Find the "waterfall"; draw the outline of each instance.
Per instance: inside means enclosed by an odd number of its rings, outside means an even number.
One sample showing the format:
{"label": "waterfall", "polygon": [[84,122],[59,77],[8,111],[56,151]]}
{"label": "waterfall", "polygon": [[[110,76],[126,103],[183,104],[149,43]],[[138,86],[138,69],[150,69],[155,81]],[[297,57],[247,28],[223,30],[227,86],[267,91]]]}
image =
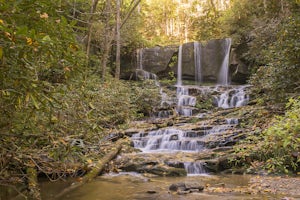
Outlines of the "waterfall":
{"label": "waterfall", "polygon": [[139,69],[143,70],[143,49],[138,49],[137,52],[137,69]]}
{"label": "waterfall", "polygon": [[177,76],[177,85],[180,85],[178,86],[182,85],[182,45],[179,46],[178,57],[178,61]]}
{"label": "waterfall", "polygon": [[245,88],[248,87],[247,85],[245,86],[239,86],[235,88],[231,89],[228,89],[222,92],[220,96],[215,97],[216,103],[218,107],[225,108],[231,108],[244,106],[248,104],[250,98],[248,94],[245,92]]}
{"label": "waterfall", "polygon": [[195,175],[204,174],[208,172],[206,171],[203,163],[201,162],[184,162],[184,167],[187,172],[188,175]]}
{"label": "waterfall", "polygon": [[155,131],[151,131],[147,133],[138,133],[133,135],[132,138],[133,143],[135,148],[139,148],[140,149],[144,152],[163,151],[192,151],[196,152],[202,150],[203,148],[203,142],[198,138],[193,137],[194,135],[189,132],[186,132],[182,130],[169,128],[170,129],[160,129]]}
{"label": "waterfall", "polygon": [[160,85],[157,79],[158,79],[156,74],[146,71],[142,69],[136,69],[136,76],[143,80],[150,80],[150,79],[155,81],[155,83],[157,86],[161,86]]}
{"label": "waterfall", "polygon": [[177,98],[177,109],[176,107],[177,112],[179,115],[188,116],[192,116],[193,112],[192,113],[193,108],[196,104],[196,97],[190,96],[189,93],[189,89],[183,86],[177,86],[176,94]]}
{"label": "waterfall", "polygon": [[201,47],[199,42],[194,42],[194,55],[195,71],[195,82],[198,84],[202,82],[202,77],[201,60]]}
{"label": "waterfall", "polygon": [[228,85],[229,83],[229,57],[231,45],[231,40],[230,38],[226,38],[225,41],[225,45],[223,49],[225,55],[220,70],[218,78],[218,83],[222,85]]}

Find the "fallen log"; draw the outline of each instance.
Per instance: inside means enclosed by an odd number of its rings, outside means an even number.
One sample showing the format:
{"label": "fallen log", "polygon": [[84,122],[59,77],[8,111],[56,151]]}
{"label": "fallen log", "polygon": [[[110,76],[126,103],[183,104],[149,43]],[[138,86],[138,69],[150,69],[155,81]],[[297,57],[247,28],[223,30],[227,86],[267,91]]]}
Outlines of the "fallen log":
{"label": "fallen log", "polygon": [[99,160],[90,172],[89,172],[83,177],[82,178],[80,182],[76,182],[72,183],[69,187],[66,188],[54,197],[54,199],[56,199],[60,198],[66,194],[79,187],[86,183],[90,182],[92,180],[98,176],[102,171],[107,163],[108,163],[113,159],[114,159],[121,149],[122,148],[123,140],[119,140],[115,145],[115,146],[111,148],[111,151],[107,154],[100,160]]}

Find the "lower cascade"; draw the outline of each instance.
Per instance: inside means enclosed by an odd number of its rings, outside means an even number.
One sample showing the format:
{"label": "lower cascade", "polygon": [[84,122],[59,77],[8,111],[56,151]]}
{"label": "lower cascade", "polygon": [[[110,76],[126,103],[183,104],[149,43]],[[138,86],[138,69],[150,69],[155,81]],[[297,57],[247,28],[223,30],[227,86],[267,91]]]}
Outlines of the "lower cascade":
{"label": "lower cascade", "polygon": [[222,120],[211,121],[208,123],[204,122],[191,125],[189,124],[180,124],[173,127],[168,127],[150,131],[143,131],[133,134],[131,138],[134,147],[140,150],[142,154],[155,154],[168,157],[168,154],[172,159],[178,155],[183,153],[184,156],[179,159],[170,161],[170,163],[181,163],[182,168],[184,168],[188,175],[206,174],[208,171],[206,168],[206,163],[201,161],[191,161],[189,156],[196,156],[197,158],[198,153],[203,153],[210,149],[218,147],[225,147],[232,144],[237,136],[241,131],[237,129],[239,120],[235,118],[226,118]]}

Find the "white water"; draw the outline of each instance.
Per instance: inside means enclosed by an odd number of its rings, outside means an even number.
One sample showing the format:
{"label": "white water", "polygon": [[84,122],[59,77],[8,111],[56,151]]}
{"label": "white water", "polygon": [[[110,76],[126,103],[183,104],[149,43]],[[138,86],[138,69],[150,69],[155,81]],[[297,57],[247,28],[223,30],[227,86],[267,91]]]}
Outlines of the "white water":
{"label": "white water", "polygon": [[201,59],[201,44],[198,42],[194,42],[194,55],[195,71],[195,80],[197,84],[203,83],[202,82],[202,76]]}
{"label": "white water", "polygon": [[215,99],[217,102],[217,106],[225,109],[230,108],[239,107],[247,105],[250,99],[249,94],[247,94],[245,90],[247,86],[238,86],[238,87],[225,90],[226,91],[222,92],[220,96],[215,97]]}
{"label": "white water", "polygon": [[138,49],[137,52],[137,64],[138,68],[137,66],[138,69],[143,69],[143,49]]}
{"label": "white water", "polygon": [[188,116],[192,116],[193,112],[193,108],[196,104],[196,97],[190,96],[189,93],[189,89],[183,86],[177,86],[176,94],[177,98],[177,109],[176,107],[177,112],[179,115]]}
{"label": "white water", "polygon": [[229,83],[229,57],[231,45],[231,40],[230,38],[226,38],[225,40],[225,44],[224,49],[223,48],[225,54],[219,74],[218,79],[218,83],[222,85],[228,85]]}
{"label": "white water", "polygon": [[194,175],[205,174],[207,173],[207,170],[205,168],[203,163],[201,162],[185,162],[184,165],[185,170],[186,170],[188,175],[190,176]]}
{"label": "white water", "polygon": [[138,148],[144,152],[163,151],[199,151],[204,148],[203,147],[203,142],[200,140],[198,140],[191,134],[182,130],[170,128],[166,129],[160,129],[155,131],[151,131],[147,133],[138,133],[133,135],[132,138],[133,143],[135,148]]}
{"label": "white water", "polygon": [[[190,130],[186,130],[171,128],[160,129],[152,131],[133,134],[131,138],[133,142],[135,148],[139,149],[145,153],[166,153],[183,152],[196,153],[205,150],[210,144],[209,140],[217,135],[221,135],[228,131],[232,131],[237,124],[239,119],[229,118],[222,121],[218,121],[218,125],[211,127],[204,123],[200,126],[201,130],[196,131]],[[192,162],[188,161],[176,160],[183,164],[185,169],[189,175],[206,174],[205,166],[202,162],[198,161]]]}
{"label": "white water", "polygon": [[177,75],[177,85],[180,86],[182,85],[182,45],[179,46],[178,56],[178,60]]}

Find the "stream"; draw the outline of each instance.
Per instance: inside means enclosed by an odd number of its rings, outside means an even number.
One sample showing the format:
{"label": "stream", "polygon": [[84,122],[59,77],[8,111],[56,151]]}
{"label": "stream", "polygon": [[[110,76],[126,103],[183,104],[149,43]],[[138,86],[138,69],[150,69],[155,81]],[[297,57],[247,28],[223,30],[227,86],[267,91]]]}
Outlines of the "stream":
{"label": "stream", "polygon": [[[148,178],[140,174],[134,173],[123,173],[119,174],[107,174],[98,178],[92,182],[81,187],[77,190],[63,197],[64,200],[169,200],[194,200],[198,199],[213,200],[225,200],[242,199],[246,200],[277,199],[284,197],[283,195],[263,194],[249,194],[248,188],[249,186],[249,182],[252,176],[248,175],[210,175],[198,176],[176,177],[158,177]],[[185,195],[179,195],[168,191],[169,186],[175,182],[195,182],[203,184],[209,188],[216,187],[216,190],[206,190],[200,193],[192,193]],[[53,183],[46,181],[41,183],[42,199],[49,200],[70,183],[66,182]],[[222,187],[226,188],[226,192],[222,192]]]}

